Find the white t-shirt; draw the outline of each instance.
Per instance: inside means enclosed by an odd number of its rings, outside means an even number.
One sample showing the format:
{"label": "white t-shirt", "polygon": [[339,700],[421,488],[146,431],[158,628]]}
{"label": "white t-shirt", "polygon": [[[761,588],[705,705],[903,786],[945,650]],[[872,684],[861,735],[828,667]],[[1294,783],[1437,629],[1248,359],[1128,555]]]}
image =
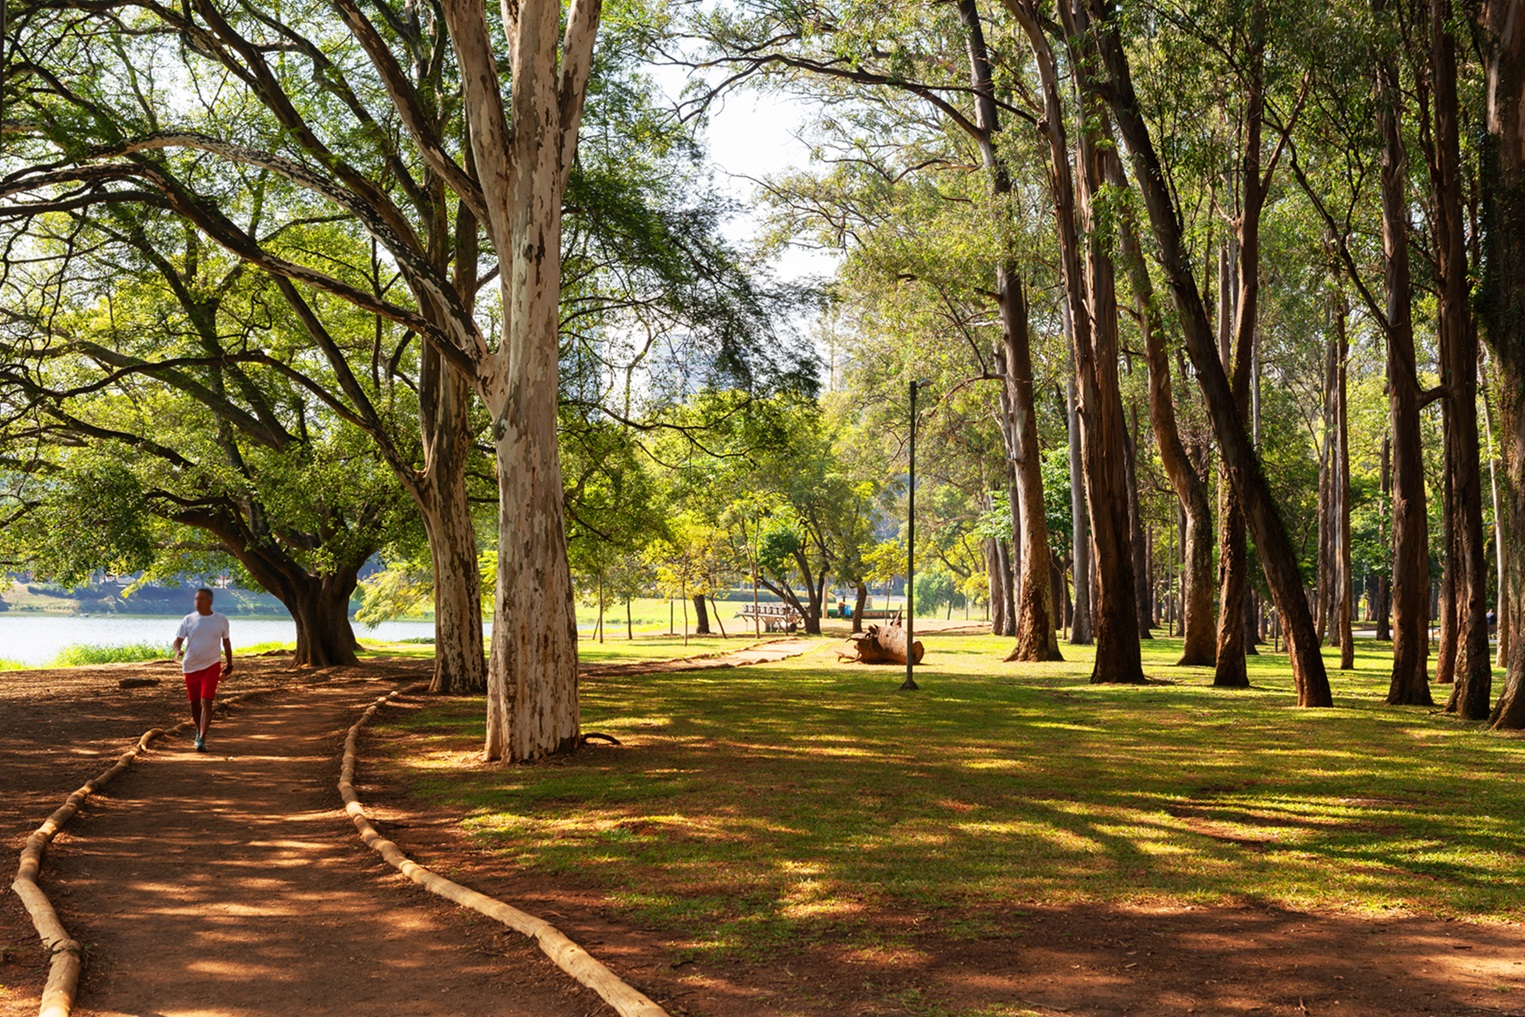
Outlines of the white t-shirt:
{"label": "white t-shirt", "polygon": [[183,618],[175,637],[185,640],[182,662],[182,672],[187,674],[207,668],[219,662],[222,655],[222,641],[229,637],[229,623],[227,617],[215,612],[206,616],[193,611]]}

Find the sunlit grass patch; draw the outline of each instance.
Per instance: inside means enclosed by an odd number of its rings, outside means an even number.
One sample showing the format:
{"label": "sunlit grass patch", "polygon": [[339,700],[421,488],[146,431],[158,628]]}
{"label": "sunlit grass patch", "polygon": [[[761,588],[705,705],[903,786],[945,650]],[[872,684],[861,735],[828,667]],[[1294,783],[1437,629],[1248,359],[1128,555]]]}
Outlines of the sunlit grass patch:
{"label": "sunlit grass patch", "polygon": [[909,931],[886,932],[886,916],[913,916],[917,927],[970,936],[994,915],[1027,903],[1090,902],[1171,906],[1258,903],[1374,914],[1417,912],[1460,917],[1525,918],[1525,859],[1519,851],[1518,817],[1525,815],[1525,784],[1517,780],[1525,742],[1480,731],[1438,711],[1385,707],[1389,657],[1363,643],[1353,672],[1331,672],[1336,708],[1299,710],[1285,657],[1267,652],[1251,660],[1251,690],[1212,689],[1210,669],[1174,667],[1179,640],[1146,643],[1146,671],[1166,684],[1131,687],[1090,685],[1089,649],[1064,646],[1067,662],[1044,666],[1001,663],[1010,641],[996,636],[931,637],[919,693],[901,693],[899,669],[835,664],[826,645],[806,656],[763,668],[586,678],[581,687],[584,729],[609,732],[624,741],[540,766],[484,767],[475,761],[483,733],[482,700],[452,700],[390,722],[406,737],[389,765],[419,793],[459,811],[471,836],[512,862],[599,892],[645,926],[669,931],[685,956],[757,956],[822,937],[868,949],[905,950]]}
{"label": "sunlit grass patch", "polygon": [[170,659],[172,651],[168,645],[145,642],[117,645],[75,644],[62,648],[48,667],[70,667]]}

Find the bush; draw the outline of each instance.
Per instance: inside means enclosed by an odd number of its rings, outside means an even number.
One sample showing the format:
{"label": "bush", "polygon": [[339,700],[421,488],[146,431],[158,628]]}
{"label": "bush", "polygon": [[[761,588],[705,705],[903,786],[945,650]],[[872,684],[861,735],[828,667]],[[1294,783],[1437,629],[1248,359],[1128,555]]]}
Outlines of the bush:
{"label": "bush", "polygon": [[31,669],[33,666],[18,661],[0,658],[0,672]]}
{"label": "bush", "polygon": [[49,666],[68,667],[168,659],[173,655],[168,645],[142,642],[130,644],[112,646],[93,644],[74,644],[61,650]]}

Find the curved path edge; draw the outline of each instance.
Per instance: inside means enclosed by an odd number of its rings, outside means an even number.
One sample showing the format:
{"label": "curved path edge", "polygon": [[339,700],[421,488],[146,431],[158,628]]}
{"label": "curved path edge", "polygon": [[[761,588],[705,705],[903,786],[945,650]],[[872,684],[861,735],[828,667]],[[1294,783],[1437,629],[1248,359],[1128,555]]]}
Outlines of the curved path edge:
{"label": "curved path edge", "polygon": [[[131,766],[153,741],[189,729],[194,722],[187,720],[167,729],[153,728],[142,734],[134,747],[123,753],[113,765],[72,793],[58,809],[33,832],[20,853],[17,873],[11,888],[21,900],[50,956],[49,970],[40,1002],[39,1017],[69,1017],[73,1007],[83,966],[83,947],[68,932],[38,881],[47,847],[89,797]],[[243,701],[262,692],[250,692],[218,702],[218,709]]]}
{"label": "curved path edge", "polygon": [[348,730],[338,786],[347,813],[355,824],[361,840],[396,869],[427,890],[495,920],[536,941],[541,950],[566,973],[597,993],[623,1017],[670,1017],[664,1009],[625,982],[551,924],[496,899],[446,879],[412,860],[393,842],[381,836],[370,821],[353,785],[360,732],[384,704],[401,694],[425,689],[423,684],[379,696]]}

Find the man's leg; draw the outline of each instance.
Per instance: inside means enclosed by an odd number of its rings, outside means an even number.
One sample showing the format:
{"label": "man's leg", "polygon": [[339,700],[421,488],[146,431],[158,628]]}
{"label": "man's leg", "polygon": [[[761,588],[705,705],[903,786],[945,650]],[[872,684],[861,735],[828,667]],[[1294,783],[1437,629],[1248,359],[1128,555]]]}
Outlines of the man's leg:
{"label": "man's leg", "polygon": [[199,700],[200,714],[198,721],[198,731],[203,740],[208,732],[213,711],[214,698],[203,698]]}

